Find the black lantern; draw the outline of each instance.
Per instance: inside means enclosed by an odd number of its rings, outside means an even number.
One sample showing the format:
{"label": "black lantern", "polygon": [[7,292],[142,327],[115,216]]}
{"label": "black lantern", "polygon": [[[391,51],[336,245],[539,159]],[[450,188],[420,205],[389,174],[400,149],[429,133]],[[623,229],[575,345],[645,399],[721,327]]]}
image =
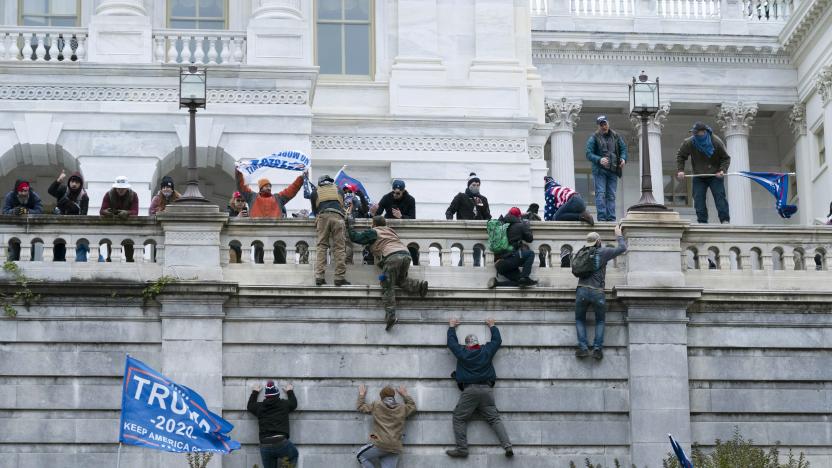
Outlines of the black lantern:
{"label": "black lantern", "polygon": [[667,211],[668,207],[656,202],[653,195],[650,165],[650,159],[648,123],[649,117],[659,110],[659,78],[652,82],[648,81],[648,77],[643,70],[636,81],[635,76],[629,87],[630,113],[641,116],[641,134],[642,158],[641,197],[637,204],[630,207],[627,211]]}

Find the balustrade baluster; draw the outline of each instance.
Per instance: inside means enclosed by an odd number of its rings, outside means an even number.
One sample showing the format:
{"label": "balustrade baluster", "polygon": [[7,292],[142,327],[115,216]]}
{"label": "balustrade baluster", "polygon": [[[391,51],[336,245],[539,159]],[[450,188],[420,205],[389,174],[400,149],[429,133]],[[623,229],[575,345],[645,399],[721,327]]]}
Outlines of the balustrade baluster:
{"label": "balustrade baluster", "polygon": [[86,46],[85,48],[86,38],[86,34],[82,33],[76,35],[77,46],[75,51],[76,61],[80,62],[85,60]]}
{"label": "balustrade baluster", "polygon": [[28,262],[32,260],[32,245],[30,241],[25,241],[21,240],[20,247],[20,253],[19,257],[21,262]]}
{"label": "balustrade baluster", "polygon": [[207,56],[209,64],[217,64],[216,60],[218,55],[216,48],[216,38],[212,37],[209,40],[209,50]]}
{"label": "balustrade baluster", "polygon": [[10,37],[8,55],[9,59],[14,61],[21,60],[21,53],[18,44],[19,34],[10,34],[9,37]]}
{"label": "balustrade baluster", "polygon": [[156,63],[165,63],[165,53],[164,40],[165,40],[164,36],[159,35],[154,38],[155,44],[154,55],[154,59]]}
{"label": "balustrade baluster", "polygon": [[36,61],[45,61],[45,56],[47,51],[44,45],[45,37],[46,35],[42,33],[38,34],[34,34],[37,42],[37,46],[35,50]]}
{"label": "balustrade baluster", "polygon": [[225,65],[230,63],[231,54],[229,49],[229,45],[230,41],[228,37],[221,37],[220,40],[220,44],[221,50],[219,55],[221,64]]}
{"label": "balustrade baluster", "polygon": [[0,61],[4,61],[8,59],[6,55],[8,51],[6,45],[9,35],[8,33],[2,33],[2,35],[0,35]]}
{"label": "balustrade baluster", "polygon": [[167,63],[179,63],[179,53],[176,47],[176,43],[179,42],[181,43],[181,39],[177,37],[169,36],[165,36],[169,44],[167,55]]}
{"label": "balustrade baluster", "polygon": [[195,36],[193,40],[194,48],[194,58],[193,62],[199,64],[204,64],[205,53],[204,50],[204,40],[205,40],[203,36]]}
{"label": "balustrade baluster", "polygon": [[30,60],[33,54],[33,50],[31,44],[31,39],[32,41],[31,35],[26,34],[24,37],[24,46],[22,52],[22,60],[26,61]]}
{"label": "balustrade baluster", "polygon": [[193,63],[192,58],[192,53],[190,48],[191,46],[192,38],[188,36],[179,36],[182,44],[181,59],[181,63],[185,64],[189,63]]}
{"label": "balustrade baluster", "polygon": [[50,263],[54,261],[54,244],[48,244],[45,242],[41,244],[41,252],[40,259],[45,263]]}
{"label": "balustrade baluster", "polygon": [[65,35],[60,36],[63,43],[63,46],[60,53],[62,61],[66,62],[70,62],[72,54],[71,43],[72,38],[70,34]]}
{"label": "balustrade baluster", "polygon": [[57,46],[57,41],[55,37],[54,38],[52,34],[48,34],[50,35],[45,36],[47,43],[50,46],[46,49],[48,50],[49,61],[57,61],[58,59],[59,50]]}

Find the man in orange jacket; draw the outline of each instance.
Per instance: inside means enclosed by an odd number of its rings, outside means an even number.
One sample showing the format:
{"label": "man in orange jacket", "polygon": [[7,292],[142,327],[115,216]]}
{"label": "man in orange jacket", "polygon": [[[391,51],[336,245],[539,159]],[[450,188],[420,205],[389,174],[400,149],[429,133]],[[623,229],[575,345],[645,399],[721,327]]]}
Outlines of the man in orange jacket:
{"label": "man in orange jacket", "polygon": [[249,216],[252,218],[270,218],[277,219],[286,217],[285,204],[295,197],[301,188],[306,171],[295,179],[295,181],[283,190],[276,194],[272,194],[272,185],[268,178],[262,178],[258,180],[258,184],[259,192],[255,192],[246,184],[244,175],[238,170],[236,170],[236,177],[240,192],[242,196],[248,204],[249,208]]}

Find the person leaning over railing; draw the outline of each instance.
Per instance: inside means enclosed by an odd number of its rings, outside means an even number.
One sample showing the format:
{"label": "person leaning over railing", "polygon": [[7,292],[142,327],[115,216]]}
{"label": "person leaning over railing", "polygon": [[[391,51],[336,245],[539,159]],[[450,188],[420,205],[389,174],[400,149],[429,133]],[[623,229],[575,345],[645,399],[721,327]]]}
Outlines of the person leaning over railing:
{"label": "person leaning over railing", "polygon": [[[463,192],[459,192],[452,200],[445,213],[446,219],[451,221],[455,215],[457,220],[491,220],[491,214],[488,199],[480,192],[481,182],[480,178],[472,171],[467,180],[467,189]],[[483,253],[483,249],[476,244],[473,249],[473,266],[480,266]],[[462,266],[463,260],[460,255],[459,266]]]}
{"label": "person leaning over railing", "polygon": [[[369,436],[370,442],[359,449],[357,456],[359,462],[363,468],[375,468],[375,461],[379,462],[381,468],[396,468],[400,454],[403,450],[402,441],[406,419],[416,411],[416,405],[404,386],[399,386],[397,391],[389,386],[383,388],[380,392],[380,401],[375,401],[369,404],[366,403],[366,385],[360,384],[357,402],[357,410],[362,413],[373,415],[373,431]],[[396,392],[403,397],[404,404],[397,402],[395,398]]]}
{"label": "person leaning over railing", "polygon": [[[43,210],[41,199],[36,192],[32,191],[29,181],[21,179],[16,180],[12,191],[8,192],[4,199],[3,210],[3,214],[17,216],[26,216],[29,214],[41,214]],[[15,261],[20,259],[20,243],[9,243],[9,260]]]}
{"label": "person leaning over railing", "polygon": [[[85,216],[88,212],[89,197],[83,187],[84,182],[83,178],[79,172],[74,172],[68,179],[65,186],[62,183],[66,177],[66,172],[62,170],[58,177],[52,183],[48,189],[48,193],[57,199],[57,205],[55,209],[55,214],[72,216],[73,215]],[[76,247],[76,262],[86,262],[89,249],[88,243],[79,243]],[[65,261],[66,257],[66,244],[59,243],[54,245],[53,256],[55,261]]]}
{"label": "person leaning over railing", "polygon": [[[139,202],[137,193],[131,189],[131,186],[126,176],[118,176],[115,181],[111,189],[103,196],[100,212],[101,216],[115,219],[124,220],[131,216],[138,216]],[[123,244],[125,260],[129,262],[133,262],[133,245],[129,243]],[[100,255],[99,261],[105,261]]]}
{"label": "person leaning over railing", "polygon": [[149,214],[152,215],[165,211],[167,206],[175,202],[182,196],[180,193],[175,190],[173,179],[169,175],[162,178],[159,192],[152,198],[149,209]]}

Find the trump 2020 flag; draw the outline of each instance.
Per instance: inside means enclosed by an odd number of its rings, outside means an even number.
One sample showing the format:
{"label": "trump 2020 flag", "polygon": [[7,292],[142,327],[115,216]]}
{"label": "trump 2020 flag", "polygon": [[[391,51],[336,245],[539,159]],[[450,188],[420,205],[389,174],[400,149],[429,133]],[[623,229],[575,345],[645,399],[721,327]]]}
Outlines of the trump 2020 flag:
{"label": "trump 2020 flag", "polygon": [[362,194],[365,198],[368,204],[372,205],[372,201],[368,192],[363,185],[359,180],[347,175],[343,168],[335,175],[335,183],[338,188],[343,188],[345,184],[354,184]]}
{"label": "trump 2020 flag", "polygon": [[311,161],[309,157],[303,153],[296,151],[282,151],[263,158],[237,162],[237,166],[242,173],[246,175],[250,175],[262,168],[280,169],[294,171],[303,171],[309,166]]}
{"label": "trump 2020 flag", "polygon": [[668,434],[673,450],[676,456],[679,461],[682,468],[694,468],[692,461],[687,457],[682,447],[673,439],[672,435]]}
{"label": "trump 2020 flag", "polygon": [[240,443],[231,439],[227,434],[234,426],[208,409],[204,399],[190,388],[177,384],[138,360],[128,355],[126,360],[123,387],[119,441],[124,444],[140,446],[168,452],[211,452],[228,453],[241,447]]}
{"label": "trump 2020 flag", "polygon": [[783,218],[790,218],[793,214],[797,212],[797,206],[787,204],[788,192],[788,174],[781,173],[740,171],[739,174],[753,180],[768,190],[776,198],[776,208],[779,215]]}

